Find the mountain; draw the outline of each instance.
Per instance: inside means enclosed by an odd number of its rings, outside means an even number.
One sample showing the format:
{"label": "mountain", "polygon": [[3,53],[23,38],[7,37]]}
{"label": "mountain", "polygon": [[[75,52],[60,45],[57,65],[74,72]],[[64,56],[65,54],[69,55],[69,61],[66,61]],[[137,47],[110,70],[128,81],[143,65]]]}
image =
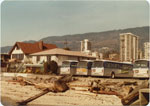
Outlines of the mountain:
{"label": "mountain", "polygon": [[92,48],[93,50],[97,50],[102,47],[109,47],[114,49],[118,51],[119,51],[119,34],[121,33],[125,33],[130,32],[134,34],[139,36],[139,47],[142,48],[143,48],[143,44],[144,42],[148,42],[149,40],[149,27],[148,26],[144,27],[140,27],[124,29],[108,31],[100,32],[93,32],[81,34],[68,35],[62,36],[51,36],[41,39],[42,40],[46,43],[51,43],[55,44],[59,47],[63,48],[65,47],[65,43],[67,39],[68,47],[72,50],[80,50],[80,41],[85,39],[89,39],[90,40],[92,44]]}
{"label": "mountain", "polygon": [[[122,33],[126,33],[130,32],[134,34],[139,36],[139,46],[142,50],[143,46],[143,43],[149,41],[149,26],[144,26],[146,27],[140,27],[124,29],[115,30],[100,32],[93,32],[81,34],[66,35],[62,36],[51,36],[40,39],[44,41],[44,43],[49,43],[56,44],[58,47],[63,48],[65,47],[65,43],[67,40],[67,46],[72,50],[80,50],[80,41],[84,40],[85,39],[89,39],[91,41],[92,45],[92,49],[94,50],[98,50],[102,47],[108,47],[116,50],[119,51],[119,34]],[[3,47],[2,46],[1,51],[9,50],[10,47]],[[34,40],[32,43],[35,42]],[[27,40],[26,42],[28,42]]]}
{"label": "mountain", "polygon": [[12,46],[4,46],[6,47],[1,47],[1,53],[7,53],[11,50]]}
{"label": "mountain", "polygon": [[25,43],[33,43],[38,42],[34,40],[30,40],[28,41],[22,41]]}

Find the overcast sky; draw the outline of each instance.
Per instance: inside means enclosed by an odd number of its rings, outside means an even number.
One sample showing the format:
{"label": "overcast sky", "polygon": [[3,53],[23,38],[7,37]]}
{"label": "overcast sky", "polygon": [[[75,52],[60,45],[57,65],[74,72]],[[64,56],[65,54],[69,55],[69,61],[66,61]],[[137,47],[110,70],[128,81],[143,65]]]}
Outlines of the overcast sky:
{"label": "overcast sky", "polygon": [[12,45],[17,41],[34,40],[38,40],[44,37],[51,36],[59,36],[69,34],[74,34],[92,32],[98,32],[117,29],[121,29],[135,27],[148,26],[148,21],[149,17],[148,10],[148,3],[145,1],[109,1],[16,1],[10,0],[12,1],[6,1],[1,4],[1,11],[2,17],[1,15],[2,23],[2,41],[1,46],[5,46]]}

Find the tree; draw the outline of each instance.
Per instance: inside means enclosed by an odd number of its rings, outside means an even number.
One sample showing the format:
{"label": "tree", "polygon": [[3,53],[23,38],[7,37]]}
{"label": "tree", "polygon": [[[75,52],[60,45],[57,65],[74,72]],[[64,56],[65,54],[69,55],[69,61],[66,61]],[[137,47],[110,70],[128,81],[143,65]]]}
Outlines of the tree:
{"label": "tree", "polygon": [[49,64],[50,66],[50,71],[53,73],[57,74],[58,64],[56,62],[52,60],[52,62],[51,60]]}

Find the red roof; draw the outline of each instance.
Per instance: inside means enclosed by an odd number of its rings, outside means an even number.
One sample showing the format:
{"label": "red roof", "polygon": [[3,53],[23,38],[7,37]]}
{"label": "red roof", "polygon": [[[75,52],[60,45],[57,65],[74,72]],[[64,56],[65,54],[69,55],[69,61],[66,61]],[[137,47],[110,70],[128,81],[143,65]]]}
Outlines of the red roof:
{"label": "red roof", "polygon": [[[51,49],[57,48],[57,46],[53,44],[49,44],[43,43],[41,40],[40,42],[32,43],[17,42],[15,44],[9,53],[10,54],[11,54],[15,47],[18,46],[24,53],[25,54],[29,54],[38,52],[46,50]],[[39,47],[42,46],[42,49]]]}

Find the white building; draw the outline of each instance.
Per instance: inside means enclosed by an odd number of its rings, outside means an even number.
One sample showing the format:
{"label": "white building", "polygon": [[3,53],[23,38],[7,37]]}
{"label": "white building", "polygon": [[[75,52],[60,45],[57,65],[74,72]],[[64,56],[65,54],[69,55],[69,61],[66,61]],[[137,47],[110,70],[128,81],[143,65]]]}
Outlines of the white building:
{"label": "white building", "polygon": [[81,52],[90,53],[91,51],[91,43],[88,39],[84,39],[86,40],[81,41]]}
{"label": "white building", "polygon": [[132,62],[138,59],[138,41],[139,37],[131,33],[124,33],[120,34],[120,60],[123,61],[127,61]]}
{"label": "white building", "polygon": [[32,56],[32,62],[35,64],[39,64],[45,61],[45,62],[48,61],[52,61],[52,60],[56,62],[57,62],[57,63],[59,66],[63,64],[61,63],[66,60],[78,60],[76,61],[85,60],[95,60],[96,58],[96,57],[89,55],[88,55],[85,53],[80,52],[76,51],[71,51],[58,48],[54,48],[56,49],[47,50],[40,52],[31,54],[30,56]]}
{"label": "white building", "polygon": [[144,58],[149,60],[150,58],[150,42],[145,42],[144,45]]}
{"label": "white building", "polygon": [[39,41],[41,42],[31,43],[17,42],[15,44],[12,48],[10,52],[9,51],[10,59],[15,59],[19,60],[23,62],[26,62],[29,61],[27,62],[31,61],[31,58],[29,54],[38,52],[43,51],[49,49],[57,48],[57,47],[56,45],[43,43],[43,41]]}

